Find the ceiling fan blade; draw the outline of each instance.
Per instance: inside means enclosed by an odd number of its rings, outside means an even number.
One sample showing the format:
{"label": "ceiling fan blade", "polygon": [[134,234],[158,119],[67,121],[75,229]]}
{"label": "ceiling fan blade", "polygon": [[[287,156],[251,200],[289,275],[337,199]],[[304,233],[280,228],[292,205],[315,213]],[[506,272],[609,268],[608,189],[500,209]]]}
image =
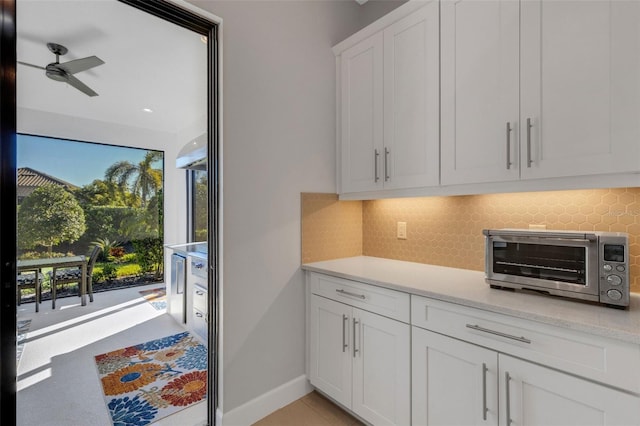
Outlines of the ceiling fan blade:
{"label": "ceiling fan blade", "polygon": [[71,74],[67,74],[68,80],[68,84],[81,91],[87,95],[91,97],[96,96],[98,96],[98,94]]}
{"label": "ceiling fan blade", "polygon": [[73,60],[63,63],[59,64],[58,66],[69,74],[73,74],[87,70],[105,63],[102,60],[96,56],[91,56],[85,58]]}
{"label": "ceiling fan blade", "polygon": [[36,65],[19,61],[17,61],[17,63],[23,65],[42,70],[45,70],[45,67],[43,67]]}

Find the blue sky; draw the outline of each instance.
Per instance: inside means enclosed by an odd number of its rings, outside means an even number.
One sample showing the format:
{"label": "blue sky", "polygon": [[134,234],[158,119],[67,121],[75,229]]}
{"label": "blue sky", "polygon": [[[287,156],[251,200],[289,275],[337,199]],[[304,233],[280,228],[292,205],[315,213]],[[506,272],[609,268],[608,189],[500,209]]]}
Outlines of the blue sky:
{"label": "blue sky", "polygon": [[130,148],[73,141],[25,135],[18,135],[17,144],[17,167],[29,167],[78,186],[82,186],[91,182],[96,179],[104,179],[104,173],[108,167],[116,162],[125,160],[135,164],[141,161],[147,151],[142,149]]}

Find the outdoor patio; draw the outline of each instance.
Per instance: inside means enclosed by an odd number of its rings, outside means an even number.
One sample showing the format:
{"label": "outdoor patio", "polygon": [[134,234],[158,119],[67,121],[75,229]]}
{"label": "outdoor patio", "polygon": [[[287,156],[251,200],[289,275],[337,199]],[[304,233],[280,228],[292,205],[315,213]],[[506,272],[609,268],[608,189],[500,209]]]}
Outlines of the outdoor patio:
{"label": "outdoor patio", "polygon": [[[108,291],[97,292],[93,302],[81,307],[79,296],[60,298],[54,311],[49,303],[42,303],[39,314],[35,312],[34,303],[24,303],[18,307],[18,322],[28,322],[28,329],[19,335],[20,351],[17,386],[18,392],[18,425],[60,425],[107,426],[111,424],[94,361],[95,355],[159,338],[184,331],[166,312],[149,302],[140,292],[165,286],[162,282]],[[193,419],[206,418],[206,404],[202,403],[159,421],[160,425],[193,424]]]}

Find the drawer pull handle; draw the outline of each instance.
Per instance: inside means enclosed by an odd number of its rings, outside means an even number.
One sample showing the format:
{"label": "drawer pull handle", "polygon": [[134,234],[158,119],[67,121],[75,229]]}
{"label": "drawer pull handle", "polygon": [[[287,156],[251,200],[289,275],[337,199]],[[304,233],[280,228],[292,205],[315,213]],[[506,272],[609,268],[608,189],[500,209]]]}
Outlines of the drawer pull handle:
{"label": "drawer pull handle", "polygon": [[510,122],[507,122],[506,125],[506,169],[509,170],[511,166],[511,134],[512,130]]}
{"label": "drawer pull handle", "polygon": [[358,320],[354,318],[353,321],[353,357],[355,358],[357,353],[359,350],[356,346],[356,332],[359,322]]}
{"label": "drawer pull handle", "polygon": [[487,405],[487,394],[486,375],[488,370],[486,366],[486,363],[482,363],[482,380],[483,392],[482,401],[483,405],[482,410],[483,421],[487,421],[487,414],[488,410]]}
{"label": "drawer pull handle", "polygon": [[506,422],[507,426],[511,426],[512,421],[511,417],[510,396],[510,382],[511,378],[509,372],[507,372],[509,371],[505,372],[505,390],[506,412]]}
{"label": "drawer pull handle", "polygon": [[348,323],[348,316],[343,314],[343,326],[342,330],[343,348],[343,353],[347,351],[346,350],[348,347],[348,341],[346,338],[347,333],[346,332],[346,326]]}
{"label": "drawer pull handle", "polygon": [[204,292],[202,291],[197,290],[196,293],[196,295],[201,296],[205,295],[204,294]]}
{"label": "drawer pull handle", "polygon": [[203,316],[203,314],[199,312],[196,312],[196,316],[199,318],[202,318]]}
{"label": "drawer pull handle", "polygon": [[531,129],[533,126],[531,122],[531,118],[527,118],[526,123],[526,129],[527,147],[526,145],[527,151],[527,160],[526,160],[528,169],[529,168],[531,168],[532,163],[533,163],[531,151]]}
{"label": "drawer pull handle", "polygon": [[385,147],[384,167],[385,175],[385,181],[389,181],[390,177],[388,167],[388,161],[390,152],[389,149]]}
{"label": "drawer pull handle", "polygon": [[520,337],[508,334],[493,330],[482,327],[476,324],[477,325],[470,324],[466,324],[466,327],[474,330],[483,332],[507,338],[528,344],[532,341],[520,335]]}
{"label": "drawer pull handle", "polygon": [[362,299],[366,299],[366,296],[364,295],[353,293],[347,291],[342,289],[336,289],[336,292],[341,294],[359,298]]}

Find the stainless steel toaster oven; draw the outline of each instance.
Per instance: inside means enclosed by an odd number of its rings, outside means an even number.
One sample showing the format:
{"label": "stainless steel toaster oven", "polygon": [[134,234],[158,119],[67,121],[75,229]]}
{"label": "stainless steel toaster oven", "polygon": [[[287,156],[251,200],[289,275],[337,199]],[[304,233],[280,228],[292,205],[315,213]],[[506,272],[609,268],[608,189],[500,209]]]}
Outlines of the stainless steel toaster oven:
{"label": "stainless steel toaster oven", "polygon": [[627,234],[608,232],[584,232],[514,229],[485,229],[486,249],[485,266],[486,280],[493,288],[528,289],[544,292],[555,295],[601,303],[612,307],[625,308],[629,305],[629,247]]}

